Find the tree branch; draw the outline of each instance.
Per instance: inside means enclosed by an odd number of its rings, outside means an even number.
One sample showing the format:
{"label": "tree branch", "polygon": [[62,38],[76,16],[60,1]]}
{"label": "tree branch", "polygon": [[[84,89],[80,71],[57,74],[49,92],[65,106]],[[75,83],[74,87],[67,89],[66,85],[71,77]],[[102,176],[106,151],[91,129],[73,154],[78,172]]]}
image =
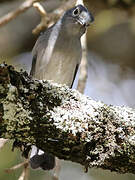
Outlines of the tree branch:
{"label": "tree branch", "polygon": [[28,9],[31,7],[32,7],[33,3],[40,1],[41,0],[25,0],[17,9],[12,11],[0,18],[0,27],[6,24],[13,19],[14,19],[19,15],[22,13],[23,13]]}
{"label": "tree branch", "polygon": [[54,23],[66,10],[71,8],[75,4],[76,0],[69,0],[66,2],[62,3],[62,4],[59,8],[55,10],[51,13],[46,13],[46,12],[41,4],[37,2],[42,1],[40,0],[25,0],[18,8],[12,11],[0,18],[0,27],[6,24],[17,17],[19,15],[23,13],[31,7],[33,6],[33,7],[37,9],[37,10],[40,14],[41,18],[41,21],[34,30],[33,28],[33,34],[37,34],[40,33],[40,32],[51,24],[55,24]]}
{"label": "tree branch", "polygon": [[82,164],[87,168],[90,167],[98,167],[121,173],[135,173],[134,169],[135,167],[135,110],[131,108],[107,105],[99,101],[95,101],[85,96],[74,90],[72,90],[63,85],[54,84],[48,81],[33,80],[28,76],[26,72],[17,72],[10,66],[0,65],[0,138],[14,139],[14,146],[20,147],[25,156],[30,149],[30,145],[34,144],[39,148],[56,156],[62,159],[68,160]]}

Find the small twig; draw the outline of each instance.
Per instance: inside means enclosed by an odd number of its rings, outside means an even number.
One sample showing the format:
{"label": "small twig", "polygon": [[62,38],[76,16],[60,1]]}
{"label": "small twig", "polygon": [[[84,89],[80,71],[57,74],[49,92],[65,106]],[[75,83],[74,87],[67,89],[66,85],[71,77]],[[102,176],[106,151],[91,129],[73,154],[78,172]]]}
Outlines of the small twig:
{"label": "small twig", "polygon": [[80,66],[80,71],[79,78],[78,82],[77,89],[80,93],[84,93],[85,88],[87,79],[87,47],[86,34],[82,37],[81,41],[82,47],[82,58]]}
{"label": "small twig", "polygon": [[24,167],[28,165],[29,161],[28,158],[27,160],[21,163],[10,168],[5,170],[6,173],[10,173],[17,169],[21,168],[23,165]]}
{"label": "small twig", "polygon": [[0,149],[3,147],[8,140],[9,139],[0,138]]}
{"label": "small twig", "polygon": [[0,26],[2,26],[6,24],[10,21],[15,18],[19,15],[24,12],[31,7],[32,7],[33,3],[40,1],[41,0],[27,0],[23,2],[17,9],[12,11],[0,18]]}
{"label": "small twig", "polygon": [[55,15],[60,16],[67,10],[71,8],[76,4],[76,0],[68,0],[68,1],[64,3],[57,9],[52,12],[55,14]]}
{"label": "small twig", "polygon": [[38,3],[34,3],[33,5],[34,9],[35,7],[39,13],[41,17],[41,22],[37,25],[35,29],[33,29],[32,33],[35,34],[39,34],[37,33],[41,32],[41,30],[48,26],[49,17],[48,16],[44,8],[41,4],[37,2]]}
{"label": "small twig", "polygon": [[29,164],[27,162],[24,166],[24,168],[21,175],[20,176],[18,180],[28,180],[29,170]]}
{"label": "small twig", "polygon": [[32,33],[35,34],[39,34],[42,30],[51,25],[55,23],[53,22],[56,22],[61,15],[68,9],[69,9],[75,5],[75,0],[70,0],[60,6],[59,8],[55,10],[51,13],[46,13],[46,12],[43,7],[40,3],[36,3],[36,7],[34,2],[33,7],[35,7],[38,11],[41,16],[41,20],[39,24],[35,29],[33,29]]}
{"label": "small twig", "polygon": [[[85,88],[86,84],[87,76],[87,44],[86,35],[85,33],[81,39],[82,51],[82,58],[80,68],[79,80],[78,81],[77,90],[82,93],[84,93]],[[76,5],[80,4],[84,5],[83,0],[77,0]]]}
{"label": "small twig", "polygon": [[76,0],[76,5],[82,4],[83,6],[84,4],[83,0]]}
{"label": "small twig", "polygon": [[46,12],[42,5],[38,2],[37,2],[33,4],[33,8],[34,7],[37,9],[41,16],[46,16],[47,13]]}
{"label": "small twig", "polygon": [[59,176],[61,168],[61,160],[56,157],[55,158],[55,162],[56,164],[54,170],[52,179],[54,180],[58,180],[59,178]]}

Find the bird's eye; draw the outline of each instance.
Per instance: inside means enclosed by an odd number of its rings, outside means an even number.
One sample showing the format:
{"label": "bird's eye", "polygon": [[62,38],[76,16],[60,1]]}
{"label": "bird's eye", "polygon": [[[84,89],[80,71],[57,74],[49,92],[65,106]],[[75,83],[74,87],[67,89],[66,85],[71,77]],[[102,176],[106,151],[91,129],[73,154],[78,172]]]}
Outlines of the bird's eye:
{"label": "bird's eye", "polygon": [[79,8],[76,8],[73,12],[74,17],[75,16],[77,16],[81,13],[80,12]]}

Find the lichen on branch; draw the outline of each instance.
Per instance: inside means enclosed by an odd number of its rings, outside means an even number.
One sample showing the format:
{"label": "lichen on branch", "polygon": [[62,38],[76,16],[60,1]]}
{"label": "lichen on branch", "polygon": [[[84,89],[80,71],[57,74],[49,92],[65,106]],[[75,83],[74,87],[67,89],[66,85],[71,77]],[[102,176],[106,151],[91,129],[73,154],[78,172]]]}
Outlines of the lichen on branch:
{"label": "lichen on branch", "polygon": [[87,168],[90,167],[98,167],[121,173],[134,173],[135,163],[135,110],[131,108],[107,105],[102,102],[92,100],[92,99],[81,94],[78,91],[69,89],[67,86],[63,85],[55,84],[50,81],[33,80],[27,73],[22,71],[20,72],[15,71],[13,67],[1,63],[0,68],[0,138],[14,139],[14,146],[20,147],[26,157],[32,144],[62,159],[68,160],[82,164]]}

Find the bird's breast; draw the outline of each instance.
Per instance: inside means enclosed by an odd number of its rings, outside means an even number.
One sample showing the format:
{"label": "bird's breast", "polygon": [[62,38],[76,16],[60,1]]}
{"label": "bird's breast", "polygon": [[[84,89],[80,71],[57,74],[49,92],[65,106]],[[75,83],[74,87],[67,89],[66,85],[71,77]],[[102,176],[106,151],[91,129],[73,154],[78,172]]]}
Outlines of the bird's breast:
{"label": "bird's breast", "polygon": [[80,60],[78,53],[75,56],[75,53],[71,52],[70,53],[58,51],[57,51],[55,52],[54,52],[47,66],[45,72],[44,70],[44,75],[45,79],[50,80],[51,80],[56,83],[63,84],[65,84],[70,87],[72,83],[74,76],[76,66]]}
{"label": "bird's breast", "polygon": [[39,59],[40,65],[37,61],[37,67],[35,75],[35,78],[46,80],[51,80],[56,83],[62,84],[66,84],[67,86],[71,87],[74,77],[76,66],[80,63],[81,57],[81,47],[80,40],[77,38],[64,38],[65,36],[64,34],[60,34],[55,43],[49,43],[46,49],[45,48],[42,54],[38,59]]}

